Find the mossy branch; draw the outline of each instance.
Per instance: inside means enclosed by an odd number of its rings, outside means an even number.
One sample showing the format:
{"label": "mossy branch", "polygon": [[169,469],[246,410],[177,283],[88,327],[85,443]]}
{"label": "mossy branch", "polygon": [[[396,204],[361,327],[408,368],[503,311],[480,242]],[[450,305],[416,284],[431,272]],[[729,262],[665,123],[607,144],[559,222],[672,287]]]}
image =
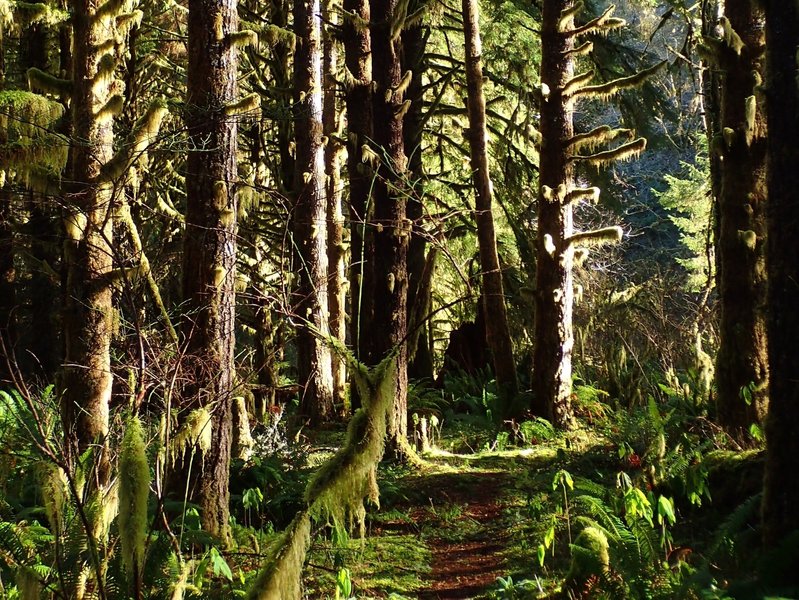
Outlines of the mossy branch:
{"label": "mossy branch", "polygon": [[254,93],[245,96],[236,101],[225,106],[225,114],[228,116],[240,116],[249,113],[254,113],[260,110],[261,95]]}
{"label": "mossy branch", "polygon": [[172,342],[176,345],[179,343],[179,339],[162,298],[160,290],[150,267],[149,261],[144,253],[143,247],[139,233],[131,214],[129,204],[124,200],[118,212],[118,218],[128,231],[135,254],[140,257],[140,264],[143,269],[151,295],[162,316],[166,328]]}
{"label": "mossy branch", "polygon": [[746,46],[742,39],[732,26],[729,20],[726,16],[722,16],[719,22],[722,34],[722,38],[721,39],[725,47],[732,51],[735,55],[740,56],[742,51]]}
{"label": "mossy branch", "polygon": [[565,52],[564,55],[569,56],[575,57],[584,56],[592,52],[594,47],[593,42],[588,41],[572,49]]}
{"label": "mossy branch", "polygon": [[630,142],[617,147],[613,149],[587,155],[579,155],[571,156],[570,160],[583,162],[598,167],[605,166],[614,161],[627,160],[637,157],[646,147],[646,138],[639,138]]}
{"label": "mossy branch", "polygon": [[113,94],[108,100],[105,105],[98,110],[95,115],[98,120],[103,121],[112,119],[120,114],[124,108],[124,96],[121,94]]}
{"label": "mossy branch", "polygon": [[610,143],[624,137],[629,140],[633,138],[633,134],[632,130],[622,128],[614,129],[607,125],[602,125],[588,132],[575,135],[566,142],[566,151],[574,153],[584,150],[592,151],[602,145]]}
{"label": "mossy branch", "polygon": [[280,43],[284,44],[292,48],[295,46],[297,38],[293,31],[275,25],[269,24],[260,29],[260,37],[268,46],[274,46]]}
{"label": "mossy branch", "polygon": [[588,83],[595,77],[595,71],[587,71],[574,76],[568,81],[564,85],[562,92],[564,96],[571,96],[581,90],[586,88]]}
{"label": "mossy branch", "polygon": [[102,167],[99,179],[103,182],[113,181],[123,176],[131,165],[145,152],[147,148],[157,136],[162,122],[168,111],[166,101],[159,99],[153,102],[145,113],[134,125],[126,142],[110,161]]}
{"label": "mossy branch", "polygon": [[144,15],[143,11],[138,9],[131,12],[118,15],[115,19],[115,23],[118,30],[125,31],[135,28],[140,27]]}
{"label": "mossy branch", "polygon": [[576,188],[567,193],[564,199],[564,203],[573,204],[583,200],[588,200],[594,204],[598,202],[600,195],[600,188],[596,187],[588,187],[586,188]]}
{"label": "mossy branch", "polygon": [[278,538],[271,548],[265,560],[265,565],[247,595],[247,600],[295,600],[302,597],[301,574],[307,551],[310,544],[311,526],[311,521],[308,509],[298,513],[287,528]]}
{"label": "mossy branch", "polygon": [[254,31],[246,29],[231,33],[226,36],[226,42],[231,46],[238,48],[243,48],[257,45],[258,41],[258,34]]}
{"label": "mossy branch", "polygon": [[325,335],[310,325],[306,325],[315,335],[319,336],[336,351],[347,365],[353,381],[358,388],[363,405],[351,419],[344,444],[312,477],[305,490],[305,508],[299,512],[271,550],[262,571],[247,596],[252,600],[294,600],[301,597],[301,573],[310,538],[310,520],[332,519],[338,527],[357,522],[363,535],[365,511],[364,500],[377,504],[379,500],[376,473],[378,463],[383,454],[388,424],[392,416],[398,347],[376,366],[370,369],[356,359],[338,339]]}
{"label": "mossy branch", "polygon": [[621,227],[617,226],[613,226],[594,230],[572,234],[565,239],[565,244],[567,248],[573,248],[578,245],[589,247],[594,247],[611,243],[617,243],[621,241],[623,237],[623,231]]}
{"label": "mossy branch", "polygon": [[615,11],[615,5],[610,5],[601,15],[579,27],[562,32],[571,37],[587,34],[606,34],[612,30],[625,26],[627,22],[623,19],[615,18],[612,16]]}
{"label": "mossy branch", "polygon": [[105,0],[107,1],[100,5],[92,16],[93,23],[98,23],[106,18],[118,16],[123,7],[125,0]]}
{"label": "mossy branch", "polygon": [[63,79],[56,77],[37,68],[34,67],[27,70],[27,75],[28,85],[31,91],[39,91],[61,97],[67,97],[71,96],[73,89],[73,83],[71,79]]}
{"label": "mossy branch", "polygon": [[584,7],[583,2],[581,1],[577,1],[570,7],[561,11],[559,16],[558,27],[558,31],[564,31],[565,29],[576,16]]}
{"label": "mossy branch", "polygon": [[634,88],[639,86],[667,64],[667,60],[659,63],[629,76],[620,78],[607,82],[601,84],[586,86],[574,90],[573,95],[577,97],[585,97],[601,99],[607,99],[624,90]]}

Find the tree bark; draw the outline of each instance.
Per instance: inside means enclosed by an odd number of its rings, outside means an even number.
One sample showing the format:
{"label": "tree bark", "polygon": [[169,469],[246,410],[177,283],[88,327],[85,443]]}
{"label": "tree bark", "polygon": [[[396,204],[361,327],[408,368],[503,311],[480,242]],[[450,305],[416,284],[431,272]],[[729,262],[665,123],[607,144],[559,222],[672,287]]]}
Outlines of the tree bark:
{"label": "tree bark", "polygon": [[766,317],[766,138],[767,128],[763,102],[755,91],[764,74],[765,33],[763,27],[763,12],[752,0],[727,0],[724,10],[730,26],[743,43],[743,48],[726,43],[718,50],[718,62],[722,75],[721,134],[722,156],[721,189],[718,199],[717,280],[721,306],[720,341],[716,370],[718,422],[733,438],[742,443],[749,440],[748,428],[752,424],[764,423],[768,401],[768,375]]}
{"label": "tree bark", "polygon": [[315,333],[301,323],[296,332],[298,383],[303,389],[300,407],[302,413],[314,426],[333,418],[333,385],[330,349],[328,343],[317,334],[328,335],[328,295],[327,226],[325,183],[325,160],[322,142],[322,74],[321,19],[319,0],[298,0],[294,5],[294,28],[297,39],[294,57],[295,137],[295,198],[292,224],[298,264],[299,281],[295,294],[294,310],[301,322],[307,321],[316,329]]}
{"label": "tree bark", "polygon": [[[350,267],[349,271],[350,289],[350,343],[357,357],[363,360],[367,359],[366,336],[361,335],[362,331],[371,328],[373,299],[372,280],[373,248],[371,231],[366,227],[372,177],[370,165],[364,162],[362,149],[372,138],[372,60],[371,37],[368,25],[370,18],[369,0],[344,0],[345,16],[342,27],[346,69],[353,79],[347,81],[345,98],[347,119],[348,143],[349,206],[350,228]],[[361,406],[355,389],[351,389],[352,409]]]}
{"label": "tree bark", "polygon": [[498,255],[492,208],[493,195],[488,162],[488,135],[486,127],[485,102],[482,84],[481,42],[479,29],[477,0],[462,0],[462,10],[464,25],[469,123],[469,139],[475,196],[475,209],[483,290],[481,295],[486,322],[486,339],[491,355],[498,387],[502,398],[501,414],[503,418],[520,417],[521,407],[515,410],[513,404],[518,392],[518,383],[506,309],[501,267]]}
{"label": "tree bark", "polygon": [[[332,9],[331,0],[322,0],[325,2],[323,19],[327,24],[324,34],[323,51],[324,94],[323,117],[324,134],[327,141],[325,148],[325,160],[327,211],[328,298],[330,334],[343,344],[346,340],[346,253],[344,245],[344,219],[342,209],[341,159],[343,148],[340,139],[340,124],[341,118],[337,96],[336,78],[339,64],[339,49],[334,36],[334,30],[338,24],[338,12]],[[346,365],[334,352],[332,358],[332,402],[337,412],[342,415],[345,407],[346,383]]]}
{"label": "tree bark", "polygon": [[[799,348],[796,342],[799,337],[799,313],[796,309],[799,299],[799,247],[796,243],[796,233],[799,229],[799,203],[796,192],[799,187],[799,147],[796,142],[799,137],[799,91],[795,77],[799,32],[799,8],[796,3],[777,0],[769,0],[766,5],[767,67],[767,111],[772,125],[768,138],[768,279],[768,351],[770,371],[770,403],[766,429],[767,451],[763,510],[764,540],[767,547],[776,548],[780,542],[799,529],[799,471],[795,463],[799,450],[797,427],[799,423]],[[791,576],[796,580],[795,570]]]}
{"label": "tree bark", "polygon": [[112,384],[110,348],[114,316],[110,276],[113,253],[113,183],[102,176],[102,167],[113,157],[113,116],[100,112],[112,95],[112,73],[108,73],[108,65],[101,61],[103,44],[114,37],[114,13],[98,17],[99,0],[73,0],[72,109],[73,139],[82,141],[72,147],[71,175],[75,183],[64,217],[66,233],[64,254],[66,265],[63,320],[65,356],[58,382],[68,454],[72,462],[91,445],[98,443],[103,450],[108,429]]}
{"label": "tree bark", "polygon": [[558,427],[568,426],[572,419],[570,406],[573,338],[572,322],[573,300],[573,250],[564,241],[573,231],[572,206],[567,202],[550,201],[544,197],[544,186],[556,191],[560,186],[572,187],[574,170],[567,159],[565,144],[573,135],[572,100],[563,94],[563,88],[574,72],[573,58],[569,51],[574,48],[573,37],[564,32],[573,27],[573,18],[569,18],[566,23],[560,24],[562,12],[575,6],[573,0],[544,0],[541,33],[542,60],[541,65],[541,81],[549,90],[548,97],[541,102],[540,130],[544,146],[540,154],[539,177],[536,287],[535,298],[535,346],[533,364],[533,412],[550,420]]}
{"label": "tree bark", "polygon": [[238,51],[230,36],[238,30],[236,3],[232,0],[190,0],[188,25],[189,57],[186,125],[193,149],[188,153],[186,184],[187,202],[183,265],[183,294],[186,311],[183,330],[186,340],[186,384],[182,391],[181,410],[204,408],[211,413],[212,441],[210,450],[195,463],[203,469],[198,478],[195,472],[181,474],[193,482],[194,497],[201,506],[203,528],[224,543],[229,542],[229,470],[232,436],[232,408],[234,377],[236,243],[237,228],[236,171],[237,141],[237,118],[226,113],[226,106],[237,99]]}
{"label": "tree bark", "polygon": [[[423,79],[425,64],[424,60],[429,32],[428,28],[416,22],[402,32],[402,70],[411,70],[411,79],[404,97],[412,102],[403,119],[403,130],[405,154],[408,158],[408,177],[411,184],[411,192],[407,204],[407,217],[413,226],[408,252],[409,287],[408,292],[409,326],[416,329],[409,338],[409,377],[432,381],[434,377],[432,355],[430,351],[426,323],[432,307],[432,288],[423,283],[426,262],[427,240],[422,224],[424,217],[424,186],[425,178],[422,151],[424,114],[423,109]],[[422,7],[417,3],[411,3],[408,10],[412,13]]]}
{"label": "tree bark", "polygon": [[388,434],[388,451],[401,459],[405,454],[407,445],[407,297],[408,283],[407,256],[411,225],[406,216],[407,161],[404,150],[402,114],[404,100],[402,90],[398,89],[402,78],[400,64],[399,29],[405,16],[398,10],[398,0],[372,0],[370,26],[375,86],[373,101],[373,134],[379,160],[372,195],[374,206],[374,315],[369,332],[371,361],[374,365],[394,351],[397,366],[394,372],[394,408]]}

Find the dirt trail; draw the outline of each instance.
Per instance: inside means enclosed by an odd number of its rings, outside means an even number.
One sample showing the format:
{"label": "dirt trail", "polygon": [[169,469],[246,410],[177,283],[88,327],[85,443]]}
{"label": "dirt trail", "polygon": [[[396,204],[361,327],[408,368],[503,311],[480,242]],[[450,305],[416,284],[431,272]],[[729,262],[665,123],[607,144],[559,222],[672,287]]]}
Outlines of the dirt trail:
{"label": "dirt trail", "polygon": [[419,491],[428,494],[431,508],[418,508],[414,517],[417,522],[426,521],[434,523],[433,532],[427,542],[432,552],[432,571],[427,578],[428,585],[417,593],[422,600],[459,600],[472,598],[484,592],[495,584],[497,578],[506,574],[502,553],[508,539],[501,522],[503,506],[502,495],[509,474],[502,472],[482,472],[439,475],[425,480]]}

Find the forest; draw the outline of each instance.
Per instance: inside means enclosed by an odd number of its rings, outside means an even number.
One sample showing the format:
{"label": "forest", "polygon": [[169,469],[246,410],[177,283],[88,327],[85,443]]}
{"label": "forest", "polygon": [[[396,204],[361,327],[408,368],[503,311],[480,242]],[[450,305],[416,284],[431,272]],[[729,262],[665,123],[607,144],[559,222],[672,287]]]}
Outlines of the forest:
{"label": "forest", "polygon": [[0,598],[12,600],[221,599],[721,599],[799,598],[799,197],[799,3],[792,0],[234,0],[0,0]]}

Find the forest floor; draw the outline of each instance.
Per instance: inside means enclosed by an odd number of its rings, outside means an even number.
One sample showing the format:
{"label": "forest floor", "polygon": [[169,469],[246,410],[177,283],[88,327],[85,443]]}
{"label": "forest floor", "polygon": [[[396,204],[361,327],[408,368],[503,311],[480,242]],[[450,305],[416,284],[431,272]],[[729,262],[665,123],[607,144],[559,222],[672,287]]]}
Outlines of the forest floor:
{"label": "forest floor", "polygon": [[[528,544],[519,544],[519,512],[526,504],[526,481],[553,470],[557,452],[551,447],[542,446],[522,450],[492,451],[464,454],[436,451],[424,455],[422,467],[386,471],[381,482],[381,509],[370,512],[366,539],[350,541],[351,551],[337,555],[338,561],[352,571],[353,597],[432,600],[454,600],[495,597],[501,579],[512,573],[533,577],[537,539],[530,539]],[[309,597],[335,597],[329,592],[335,588],[331,572],[322,567],[312,576],[315,586]],[[312,564],[336,554],[331,547],[316,547]]]}

